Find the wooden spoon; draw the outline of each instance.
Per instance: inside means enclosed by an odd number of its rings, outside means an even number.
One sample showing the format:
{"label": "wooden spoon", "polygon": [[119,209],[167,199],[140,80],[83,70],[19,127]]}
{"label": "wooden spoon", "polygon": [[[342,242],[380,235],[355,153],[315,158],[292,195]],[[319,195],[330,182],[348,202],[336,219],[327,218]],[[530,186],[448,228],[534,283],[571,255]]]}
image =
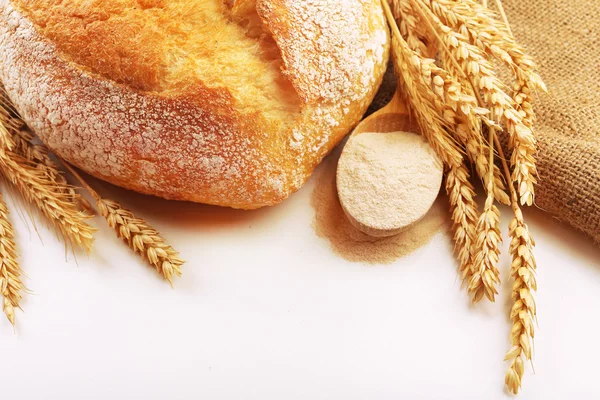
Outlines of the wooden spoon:
{"label": "wooden spoon", "polygon": [[419,132],[418,127],[415,122],[410,120],[408,109],[398,90],[397,90],[388,104],[359,123],[352,132],[351,136],[366,132],[391,132],[400,131]]}
{"label": "wooden spoon", "polygon": [[[377,237],[383,237],[397,234],[426,214],[437,196],[442,181],[443,167],[424,138],[417,134],[418,126],[410,119],[407,107],[397,89],[392,99],[387,105],[359,123],[350,136],[339,159],[336,178],[338,197],[346,215],[355,227],[366,234]],[[390,198],[389,193],[382,194],[364,189],[369,187],[369,182],[359,182],[365,179],[384,179],[380,186],[387,190],[406,191],[408,188],[397,187],[397,182],[393,181],[394,171],[377,171],[378,178],[371,176],[365,178],[357,170],[357,160],[350,155],[355,151],[359,151],[364,144],[357,144],[356,137],[366,132],[386,134],[405,135],[408,145],[395,141],[390,142],[400,147],[383,152],[380,157],[394,157],[394,162],[389,163],[391,169],[397,162],[402,167],[412,167],[408,165],[401,165],[408,152],[434,158],[438,161],[426,163],[436,166],[426,171],[419,170],[414,179],[419,179],[424,173],[428,181],[432,180],[424,192],[420,181],[409,182],[409,187],[419,191],[418,198],[421,202],[399,200],[407,196],[392,196],[397,202],[382,201],[382,197]],[[373,215],[379,215],[378,224],[373,224]],[[392,216],[403,215],[407,218],[389,218],[380,216]],[[408,206],[410,212],[405,212]],[[414,168],[423,168],[419,165]],[[358,198],[361,196],[369,198]]]}

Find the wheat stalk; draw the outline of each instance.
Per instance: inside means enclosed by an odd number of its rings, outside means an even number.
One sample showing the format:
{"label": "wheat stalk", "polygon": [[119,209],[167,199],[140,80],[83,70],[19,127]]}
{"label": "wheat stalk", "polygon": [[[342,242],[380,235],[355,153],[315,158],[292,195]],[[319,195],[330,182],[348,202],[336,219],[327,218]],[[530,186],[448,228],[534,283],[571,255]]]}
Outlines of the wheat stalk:
{"label": "wheat stalk", "polygon": [[181,267],[185,262],[179,258],[179,253],[166,243],[164,238],[144,220],[136,217],[131,211],[124,208],[117,202],[102,198],[81,176],[72,166],[63,161],[64,165],[93,197],[99,212],[106,220],[108,224],[127,245],[153,267],[172,285],[173,276],[182,276]]}
{"label": "wheat stalk", "polygon": [[185,262],[178,257],[178,253],[170,245],[166,244],[162,236],[145,221],[134,216],[131,211],[121,207],[119,203],[109,200],[98,198],[97,205],[101,215],[105,217],[110,227],[114,229],[118,236],[131,248],[138,253],[164,277],[168,281],[172,284],[172,279],[175,275],[181,277],[181,267]]}
{"label": "wheat stalk", "polygon": [[[494,123],[488,119],[482,117],[483,111],[478,115],[460,107],[460,121],[455,130],[455,136],[465,147],[467,155],[475,166],[478,174],[484,183],[484,187],[491,187],[498,202],[508,205],[510,202],[510,198],[506,192],[506,188],[501,171],[495,164],[491,164],[493,170],[490,174],[490,152],[494,151],[483,138],[483,126],[494,127]],[[443,52],[441,56],[441,62],[455,80],[460,81],[463,73],[457,69],[457,64],[452,61],[448,52]],[[470,83],[462,85],[462,90],[473,99],[477,99],[477,95],[474,91],[473,87]],[[474,107],[480,106],[477,103]],[[489,180],[493,180],[492,184]]]}
{"label": "wheat stalk", "polygon": [[487,189],[491,186],[495,198],[498,202],[506,205],[510,204],[510,198],[506,192],[506,186],[504,182],[504,178],[499,168],[493,163],[490,176],[490,163],[489,165],[490,149],[486,141],[482,140],[478,135],[481,130],[481,126],[470,117],[464,116],[461,121],[457,126],[455,133],[456,138],[464,144],[467,155],[475,167],[478,176],[482,179],[484,187]]}
{"label": "wheat stalk", "polygon": [[2,309],[8,319],[13,326],[15,325],[15,309],[20,307],[19,303],[22,298],[21,293],[25,288],[21,281],[22,271],[18,263],[14,233],[12,225],[9,220],[9,212],[1,195],[0,196],[0,293],[2,296]]}
{"label": "wheat stalk", "polygon": [[[439,68],[435,66],[435,60],[426,58],[418,51],[412,50],[399,31],[394,29],[395,24],[385,0],[383,3],[392,31],[393,52],[396,70],[400,75],[399,82],[404,93],[408,94],[408,102],[420,125],[421,131],[432,145],[438,155],[449,168],[446,180],[446,190],[449,196],[454,230],[455,249],[459,260],[459,272],[463,280],[470,280],[473,268],[473,245],[478,212],[474,198],[473,188],[469,181],[469,174],[464,164],[461,150],[451,137],[448,131],[456,127],[456,111],[448,104],[452,101],[457,108],[458,99],[466,103],[464,107],[472,109],[471,99],[461,98],[458,86]],[[400,8],[401,17],[406,10]]]}

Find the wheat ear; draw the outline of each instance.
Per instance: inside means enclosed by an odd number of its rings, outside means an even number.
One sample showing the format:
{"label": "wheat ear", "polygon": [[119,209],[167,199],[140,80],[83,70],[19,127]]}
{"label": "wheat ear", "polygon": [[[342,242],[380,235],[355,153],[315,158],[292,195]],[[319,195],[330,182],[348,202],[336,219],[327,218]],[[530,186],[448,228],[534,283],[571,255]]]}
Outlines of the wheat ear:
{"label": "wheat ear", "polygon": [[[502,87],[492,92],[497,99],[501,99],[505,108],[504,118],[510,138],[509,146],[513,149],[511,160],[513,167],[512,180],[516,183],[522,204],[532,205],[534,200],[534,186],[536,182],[537,170],[535,164],[536,140],[533,128],[533,122],[535,118],[531,105],[531,86],[547,91],[545,85],[535,70],[535,65],[532,60],[514,41],[504,12],[502,12],[504,24],[493,17],[490,11],[473,1],[467,1],[463,3],[455,3],[444,0],[429,0],[433,11],[441,20],[461,33],[458,37],[470,39],[471,49],[471,54],[476,56],[475,47],[493,55],[505,62],[512,70],[517,80],[517,87],[514,93],[512,102],[502,100],[505,95]],[[486,78],[487,83],[491,88],[497,84],[492,75]],[[485,72],[486,68],[480,69]]]}
{"label": "wheat ear", "polygon": [[34,136],[25,125],[21,128],[13,131],[12,139],[15,144],[14,152],[20,155],[37,169],[46,174],[48,180],[55,182],[57,186],[57,190],[59,190],[67,196],[69,202],[79,205],[80,209],[92,215],[93,210],[89,202],[78,194],[75,187],[69,185],[64,175],[59,166],[50,156],[48,147],[42,143],[33,143]]}
{"label": "wheat ear", "polygon": [[[476,239],[474,245],[471,275],[467,287],[474,303],[478,302],[485,296],[491,301],[495,301],[495,295],[498,294],[496,287],[500,283],[499,272],[496,266],[499,261],[499,245],[502,241],[499,226],[499,211],[494,203],[495,195],[494,162],[493,139],[495,135],[496,124],[493,122],[499,122],[501,118],[495,118],[498,111],[502,112],[503,109],[497,98],[488,94],[487,98],[484,90],[483,96],[491,106],[490,112],[491,120],[487,124],[490,132],[488,142],[490,147],[488,152],[489,158],[487,165],[488,174],[483,176],[486,185],[487,195],[483,213],[480,216],[475,229],[476,233]],[[421,15],[425,23],[429,25],[433,33],[442,44],[449,62],[454,66],[454,70],[464,76],[469,85],[473,85],[472,93],[475,94],[480,106],[484,105],[481,95],[474,89],[481,85],[480,76],[481,70],[473,71],[468,68],[474,64],[459,65],[459,60],[468,58],[468,53],[453,51],[451,47],[467,49],[470,43],[461,43],[457,35],[449,28],[441,24],[440,20],[427,7],[421,0],[414,0],[413,4],[415,8]],[[471,58],[481,57],[475,65],[486,66],[488,62],[482,56],[477,53],[477,49],[470,49],[474,53]],[[468,129],[473,133],[473,124],[467,117]],[[499,90],[500,81],[497,86],[492,84],[492,89]],[[488,77],[494,77],[490,67],[488,73]],[[480,136],[473,140],[481,141]],[[498,104],[493,104],[494,100]]]}
{"label": "wheat ear", "polygon": [[[498,264],[500,252],[499,245],[502,240],[499,225],[500,212],[494,204],[493,181],[493,171],[490,169],[490,175],[488,180],[487,195],[483,212],[479,219],[476,229],[477,235],[475,256],[473,273],[468,285],[468,289],[472,296],[472,301],[475,303],[481,300],[484,295],[491,301],[495,302],[495,296],[498,292],[496,286],[500,283],[499,272],[496,266]],[[489,138],[488,142],[492,148],[489,151],[489,165],[494,165],[494,151],[493,151],[495,132],[495,128],[489,128]]]}
{"label": "wheat ear", "polygon": [[31,164],[46,174],[48,178],[56,182],[64,188],[66,193],[75,200],[79,198],[74,187],[69,187],[65,177],[60,171],[58,166],[51,158],[49,154],[49,150],[44,144],[33,144],[34,136],[25,125],[19,129],[12,130],[12,139],[15,144],[14,152],[19,154]]}
{"label": "wheat ear", "polygon": [[95,230],[86,223],[90,216],[80,211],[67,194],[67,187],[49,178],[45,172],[38,169],[24,157],[14,151],[16,147],[11,134],[12,127],[3,119],[0,123],[0,168],[3,175],[21,194],[26,200],[40,210],[40,211],[63,238],[67,245],[76,245],[82,248],[87,252],[91,250],[93,243],[93,234]]}
{"label": "wheat ear", "polygon": [[[522,205],[532,205],[534,200],[534,187],[537,182],[537,170],[535,162],[536,146],[536,137],[534,127],[535,115],[532,105],[532,86],[540,89],[544,92],[547,92],[547,88],[539,76],[534,73],[517,73],[523,69],[519,68],[515,74],[517,81],[514,85],[513,90],[513,96],[516,104],[515,109],[521,115],[523,123],[533,134],[529,136],[526,131],[524,135],[518,134],[510,137],[511,142],[510,145],[514,150],[511,157],[511,162],[514,167],[512,178],[516,182]],[[510,38],[513,39],[512,31],[501,0],[495,0]],[[528,56],[526,66],[533,67],[533,62]]]}
{"label": "wheat ear", "polygon": [[518,207],[514,209],[515,215],[509,226],[509,233],[511,240],[509,251],[512,257],[512,262],[510,275],[513,281],[512,293],[511,297],[514,302],[510,314],[512,325],[510,336],[512,347],[506,354],[505,359],[510,361],[510,365],[505,377],[505,383],[512,393],[516,394],[519,390],[524,373],[524,359],[532,361],[533,354],[534,322],[536,318],[536,306],[534,294],[537,289],[537,284],[535,276],[536,264],[533,254],[534,241],[529,232],[522,215],[521,211]]}
{"label": "wheat ear", "polygon": [[432,43],[431,37],[428,37],[429,32],[421,26],[417,17],[412,11],[410,2],[401,1],[392,1],[392,9],[394,17],[396,20],[401,34],[411,49],[421,55],[430,55],[431,52],[426,43]]}
{"label": "wheat ear", "polygon": [[537,68],[532,58],[527,54],[522,46],[515,42],[503,9],[501,2],[497,2],[502,16],[503,21],[498,20],[495,14],[484,5],[472,0],[464,0],[459,2],[451,0],[424,0],[429,6],[435,15],[447,26],[467,37],[471,43],[475,45],[482,51],[495,57],[509,67],[517,79],[530,82],[533,86],[543,91],[547,90],[543,81],[536,71]]}
{"label": "wheat ear", "polygon": [[0,196],[0,293],[2,296],[2,309],[8,319],[13,326],[15,325],[15,309],[20,307],[19,303],[22,298],[21,293],[25,288],[21,280],[22,271],[18,263],[18,259],[13,228],[9,220],[9,212],[1,195]]}
{"label": "wheat ear", "polygon": [[124,208],[118,202],[102,198],[81,176],[75,169],[66,162],[62,161],[65,166],[88,192],[94,199],[99,212],[106,220],[108,224],[127,245],[153,267],[172,285],[173,276],[182,276],[181,267],[185,262],[179,258],[179,253],[166,243],[164,238],[144,220],[134,216],[132,212]]}
{"label": "wheat ear", "polygon": [[434,65],[434,60],[425,58],[410,49],[400,32],[389,5],[386,0],[381,0],[389,25],[392,30],[392,47],[393,59],[396,71],[400,75],[398,80],[401,91],[407,95],[407,102],[421,129],[421,133],[425,136],[438,156],[445,164],[458,166],[462,164],[462,153],[446,129],[449,123],[442,115],[442,111],[439,107],[441,103],[431,89],[431,69]]}
{"label": "wheat ear", "polygon": [[[462,151],[449,132],[456,126],[456,108],[465,108],[475,113],[471,99],[461,95],[459,86],[443,71],[435,66],[435,61],[422,55],[422,49],[412,50],[407,42],[403,39],[387,1],[383,0],[382,4],[392,32],[394,62],[399,76],[400,89],[408,95],[408,103],[421,127],[421,131],[428,140],[440,158],[448,167],[446,179],[446,190],[449,196],[454,230],[455,249],[460,263],[459,271],[464,281],[470,279],[473,259],[472,246],[474,240],[475,224],[478,215],[473,188],[469,180],[469,174],[463,159]],[[396,12],[402,14],[402,7],[396,7]]]}
{"label": "wheat ear", "polygon": [[[533,153],[535,149],[535,137],[532,129],[532,125],[523,120],[523,112],[518,107],[514,99],[506,93],[504,85],[497,77],[493,70],[493,66],[486,58],[483,50],[476,44],[476,40],[470,36],[456,31],[445,23],[436,13],[432,4],[437,4],[437,0],[408,0],[414,3],[420,13],[427,14],[425,19],[437,33],[444,48],[467,76],[477,92],[481,92],[486,103],[490,105],[490,110],[497,118],[496,122],[505,124],[510,138],[509,142],[513,151],[512,163],[517,172],[510,178],[516,181],[520,191],[522,204],[532,204],[534,197],[535,171]],[[504,37],[507,41],[511,39],[509,34],[505,32]],[[460,2],[453,2],[453,7],[458,7]],[[538,79],[541,85],[542,80]]]}
{"label": "wheat ear", "polygon": [[[496,166],[492,165],[494,175],[489,175],[488,147],[482,138],[482,125],[491,126],[497,125],[486,117],[490,110],[477,105],[475,94],[470,84],[464,85],[460,79],[464,76],[457,69],[455,63],[445,63],[445,70],[436,66],[433,59],[424,61],[422,54],[423,42],[421,46],[415,45],[413,58],[419,60],[419,65],[427,65],[422,73],[431,83],[431,88],[438,98],[436,107],[447,123],[449,130],[457,141],[464,147],[468,156],[476,167],[476,171],[487,187],[489,179],[493,179],[493,191],[497,200],[504,204],[509,204],[510,200],[505,191],[505,186],[501,172]],[[395,2],[395,11],[399,17],[401,26],[407,25],[406,30],[423,29],[429,25],[429,35],[441,41],[442,39],[419,6],[408,1]],[[407,39],[407,44],[410,44],[411,34]],[[419,38],[413,38],[412,42],[416,42]]]}
{"label": "wheat ear", "polygon": [[87,211],[91,211],[91,207],[87,201],[78,195],[74,187],[69,186],[64,175],[57,165],[51,158],[49,154],[49,150],[45,144],[41,143],[34,143],[34,136],[15,109],[2,85],[0,85],[0,106],[2,109],[0,116],[5,123],[6,129],[10,132],[12,141],[15,146],[11,150],[23,157],[27,162],[47,175],[48,180],[56,182],[58,189],[71,197],[71,201],[80,205],[83,210]]}
{"label": "wheat ear", "polygon": [[[509,235],[511,239],[509,250],[512,260],[510,273],[513,283],[511,297],[514,303],[511,309],[510,316],[512,324],[510,339],[512,346],[505,356],[505,360],[511,362],[505,376],[505,383],[507,387],[513,394],[517,394],[521,386],[524,373],[524,361],[533,362],[533,345],[535,333],[534,325],[537,313],[536,304],[534,296],[537,289],[536,271],[537,267],[533,251],[535,242],[529,231],[518,203],[516,191],[511,187],[512,206],[514,217],[509,226]],[[515,99],[524,115],[524,120],[533,124],[534,114],[530,102],[530,86],[528,82],[518,77]],[[513,37],[501,0],[495,0],[509,33]],[[507,176],[510,172],[505,161],[503,165]],[[502,149],[498,140],[496,144],[501,155]]]}
{"label": "wheat ear", "polygon": [[[507,387],[513,394],[517,394],[521,386],[524,373],[524,360],[533,361],[534,323],[536,319],[537,310],[534,295],[537,290],[536,271],[537,266],[533,253],[535,242],[526,225],[519,205],[517,193],[513,186],[509,185],[511,196],[511,205],[514,213],[514,217],[509,226],[509,235],[511,239],[509,250],[512,260],[510,274],[513,281],[511,296],[513,303],[510,314],[512,325],[510,335],[510,339],[512,346],[505,356],[505,361],[511,361],[505,376],[505,383]],[[505,159],[501,144],[496,136],[494,140],[505,175],[510,176],[510,171]]]}
{"label": "wheat ear", "polygon": [[[500,186],[496,187],[496,183],[502,181],[496,179],[495,168],[489,167],[485,170],[488,174],[482,176],[487,184],[488,194],[484,211],[475,226],[476,210],[474,205],[472,188],[468,182],[468,174],[462,166],[462,155],[459,165],[455,165],[456,159],[444,161],[450,166],[447,181],[447,190],[450,196],[455,232],[455,242],[460,264],[461,277],[468,281],[468,290],[471,294],[474,302],[478,302],[484,296],[493,301],[497,293],[496,286],[499,281],[499,273],[496,267],[499,257],[499,244],[501,240],[499,229],[499,212],[494,203],[494,193],[503,193]],[[476,98],[461,93],[461,85],[446,72],[438,67],[428,65],[428,70],[422,73],[421,81],[427,82],[426,77],[432,76],[434,98],[432,102],[444,118],[445,124],[456,131],[460,124],[457,125],[457,114],[454,110],[459,109],[465,119],[472,122],[470,128],[479,130],[486,113],[483,108],[477,107]],[[412,54],[413,70],[419,65],[424,65],[418,54]],[[493,166],[493,149],[489,149],[487,166]],[[406,45],[401,49],[400,54],[409,52]],[[480,143],[482,137],[477,137],[470,140]],[[452,184],[460,184],[459,189],[452,189]],[[487,121],[487,125],[496,126],[492,121]],[[468,205],[469,213],[461,212],[465,209]],[[405,77],[405,81],[410,82],[410,77]],[[433,34],[439,34],[432,28]],[[422,92],[427,92],[427,86]],[[458,204],[462,200],[466,203]],[[417,9],[420,5],[414,5]],[[468,138],[465,142],[470,143]],[[454,97],[449,95],[455,93]]]}
{"label": "wheat ear", "polygon": [[459,166],[449,168],[446,175],[446,191],[449,197],[454,233],[454,240],[455,244],[454,249],[459,261],[459,271],[462,281],[470,282],[472,275],[474,259],[476,223],[478,218],[477,204],[474,200],[474,191],[469,179],[468,170],[464,164]]}

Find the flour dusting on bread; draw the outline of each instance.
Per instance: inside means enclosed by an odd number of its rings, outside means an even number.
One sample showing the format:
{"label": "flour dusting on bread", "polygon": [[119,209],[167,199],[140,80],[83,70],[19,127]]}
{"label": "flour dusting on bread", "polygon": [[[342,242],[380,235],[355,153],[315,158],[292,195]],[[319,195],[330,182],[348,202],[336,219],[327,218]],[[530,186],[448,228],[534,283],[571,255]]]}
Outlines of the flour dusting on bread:
{"label": "flour dusting on bread", "polygon": [[[253,208],[278,203],[303,184],[317,164],[360,118],[375,92],[386,65],[388,33],[377,0],[305,1],[257,0],[258,13],[280,51],[280,61],[274,58],[271,44],[266,45],[270,56],[259,55],[268,71],[274,64],[284,68],[284,74],[273,73],[271,86],[252,86],[262,91],[253,104],[242,86],[217,84],[188,76],[185,84],[148,90],[116,80],[74,60],[72,55],[64,52],[15,6],[43,0],[0,0],[0,76],[9,95],[32,128],[57,154],[95,176],[127,188],[172,199],[188,200],[242,208]],[[226,71],[229,80],[240,74],[240,83],[257,71],[245,71],[243,63],[238,63],[238,71]],[[296,96],[300,99],[281,105],[278,96]],[[257,30],[256,46],[269,39]],[[115,0],[110,7],[128,4],[131,0]],[[294,89],[290,95],[281,79],[287,80]],[[85,0],[77,3],[96,4],[99,0]],[[193,0],[194,5],[204,4],[209,0]],[[214,65],[216,73],[224,66]],[[161,12],[154,8],[143,12]],[[59,7],[48,12],[60,13]],[[225,7],[221,0],[213,0]]]}

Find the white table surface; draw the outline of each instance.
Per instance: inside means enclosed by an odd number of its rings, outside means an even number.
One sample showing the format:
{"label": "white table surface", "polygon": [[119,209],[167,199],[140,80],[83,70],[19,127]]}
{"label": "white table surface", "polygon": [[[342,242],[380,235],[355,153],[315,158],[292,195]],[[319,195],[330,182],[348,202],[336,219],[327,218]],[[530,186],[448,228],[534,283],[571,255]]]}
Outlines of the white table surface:
{"label": "white table surface", "polygon": [[[0,318],[0,398],[5,399],[344,399],[506,399],[503,382],[506,365],[502,360],[509,345],[507,259],[504,253],[501,268],[503,283],[498,303],[473,309],[459,283],[449,237],[442,233],[415,253],[388,266],[369,266],[348,262],[333,254],[326,241],[317,237],[312,228],[311,183],[279,206],[250,213],[187,203],[173,203],[112,188],[103,191],[149,220],[171,241],[188,262],[173,290],[113,236],[100,219],[95,252],[89,257],[79,254],[77,266],[72,257],[66,263],[64,250],[51,231],[38,224],[41,239],[13,212],[28,287],[34,292],[23,301],[24,314],[19,311],[16,335],[6,320]],[[600,353],[600,249],[585,237],[537,210],[526,214],[537,241],[539,326],[536,339],[535,376],[528,367],[520,399],[600,399],[598,376]]]}

